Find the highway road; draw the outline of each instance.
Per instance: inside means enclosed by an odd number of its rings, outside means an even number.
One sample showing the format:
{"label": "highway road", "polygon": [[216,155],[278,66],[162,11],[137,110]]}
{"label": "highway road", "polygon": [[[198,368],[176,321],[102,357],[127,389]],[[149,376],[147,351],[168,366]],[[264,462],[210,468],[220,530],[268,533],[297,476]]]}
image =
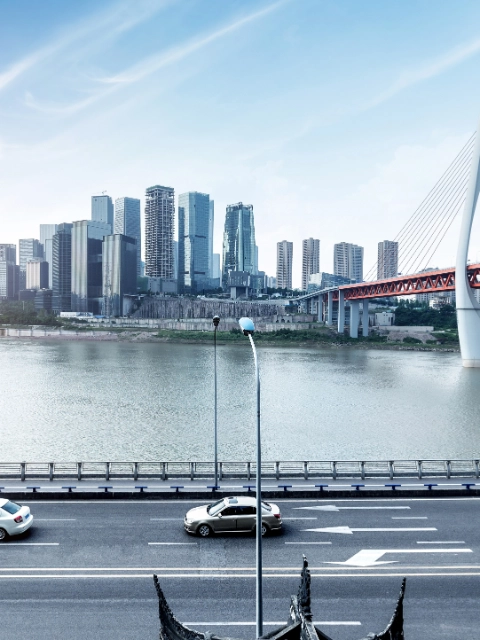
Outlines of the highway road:
{"label": "highway road", "polygon": [[[253,536],[226,534],[209,539],[190,537],[183,530],[183,513],[199,501],[70,501],[30,503],[35,522],[29,533],[0,544],[0,637],[7,639],[20,635],[38,640],[82,640],[99,637],[105,640],[158,639],[157,602],[151,575],[157,573],[169,603],[178,619],[199,630],[236,638],[255,638],[255,545]],[[478,532],[480,498],[466,498],[426,499],[278,500],[284,519],[284,533],[264,539],[264,616],[266,632],[286,622],[291,594],[297,591],[303,553],[307,555],[311,567],[314,621],[335,640],[356,640],[383,629],[391,618],[403,575],[408,577],[405,604],[405,640],[476,640],[480,623],[480,537]]]}

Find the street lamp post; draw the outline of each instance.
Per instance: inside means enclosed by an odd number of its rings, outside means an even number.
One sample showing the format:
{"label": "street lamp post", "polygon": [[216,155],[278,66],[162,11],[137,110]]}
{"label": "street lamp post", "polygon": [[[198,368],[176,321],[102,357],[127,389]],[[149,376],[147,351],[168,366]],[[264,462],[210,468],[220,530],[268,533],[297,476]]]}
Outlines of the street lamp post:
{"label": "street lamp post", "polygon": [[254,342],[252,337],[255,330],[254,324],[252,320],[244,317],[239,320],[239,323],[244,335],[248,336],[253,351],[255,367],[257,395],[257,414],[256,437],[256,637],[259,638],[263,635],[263,605],[262,582],[262,511],[261,488],[261,442],[260,419],[260,381],[257,354]]}
{"label": "street lamp post", "polygon": [[217,315],[212,318],[214,329],[214,476],[214,485],[216,490],[219,486],[218,461],[218,440],[217,417],[217,356],[216,352],[217,338],[217,329],[221,318]]}

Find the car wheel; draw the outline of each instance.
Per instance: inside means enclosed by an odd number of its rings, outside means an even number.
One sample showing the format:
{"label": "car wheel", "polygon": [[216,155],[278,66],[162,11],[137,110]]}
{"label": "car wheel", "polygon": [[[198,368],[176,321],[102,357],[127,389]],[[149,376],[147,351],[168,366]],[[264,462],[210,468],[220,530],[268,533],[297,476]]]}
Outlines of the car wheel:
{"label": "car wheel", "polygon": [[[267,525],[263,523],[262,526],[262,537],[266,536],[269,532],[270,531],[268,526]],[[253,530],[253,534],[256,535],[256,527],[254,527]]]}
{"label": "car wheel", "polygon": [[2,541],[6,539],[7,535],[6,531],[4,529],[0,528],[0,541]]}
{"label": "car wheel", "polygon": [[212,534],[212,530],[209,525],[205,524],[201,524],[197,530],[198,535],[202,537],[208,537]]}

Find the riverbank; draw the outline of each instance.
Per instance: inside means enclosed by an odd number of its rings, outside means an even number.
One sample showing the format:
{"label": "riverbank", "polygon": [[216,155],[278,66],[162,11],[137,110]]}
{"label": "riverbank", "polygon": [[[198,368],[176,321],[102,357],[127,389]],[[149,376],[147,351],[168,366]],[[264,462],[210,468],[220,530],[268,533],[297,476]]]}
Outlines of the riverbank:
{"label": "riverbank", "polygon": [[[338,334],[335,330],[323,326],[315,329],[293,330],[285,328],[268,332],[256,332],[255,339],[258,346],[275,347],[342,348],[417,351],[459,352],[458,341],[447,335],[444,344],[436,343],[430,344],[410,339],[406,342],[387,341],[387,337],[376,334],[367,337],[351,338],[347,335]],[[0,328],[0,337],[9,338],[18,338],[77,341],[107,341],[194,344],[212,343],[213,338],[212,331],[177,330],[144,330],[108,327],[102,328],[81,327],[77,328],[19,327]],[[240,330],[217,332],[217,345],[243,343],[245,339]]]}

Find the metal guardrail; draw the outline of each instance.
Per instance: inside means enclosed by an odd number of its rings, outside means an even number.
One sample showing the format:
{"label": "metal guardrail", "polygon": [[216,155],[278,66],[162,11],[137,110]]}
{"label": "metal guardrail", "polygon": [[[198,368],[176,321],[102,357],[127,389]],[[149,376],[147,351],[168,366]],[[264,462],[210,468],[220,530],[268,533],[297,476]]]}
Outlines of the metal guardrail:
{"label": "metal guardrail", "polygon": [[[480,477],[480,459],[458,460],[446,460],[337,461],[271,461],[262,462],[261,473],[263,478],[273,478],[277,480],[284,478],[302,478],[306,480],[317,478],[329,478],[334,480],[342,478],[358,478],[363,480],[369,478],[427,478]],[[52,481],[57,478],[74,478],[79,481],[100,478],[107,480],[114,478],[133,479],[148,478],[166,480],[177,478],[194,480],[214,477],[214,462],[166,462],[0,462],[0,478],[25,480],[35,478],[46,478]],[[219,479],[240,479],[249,481],[256,477],[256,464],[250,461],[242,462],[225,462],[219,462]]]}

